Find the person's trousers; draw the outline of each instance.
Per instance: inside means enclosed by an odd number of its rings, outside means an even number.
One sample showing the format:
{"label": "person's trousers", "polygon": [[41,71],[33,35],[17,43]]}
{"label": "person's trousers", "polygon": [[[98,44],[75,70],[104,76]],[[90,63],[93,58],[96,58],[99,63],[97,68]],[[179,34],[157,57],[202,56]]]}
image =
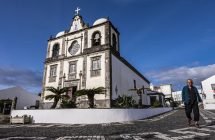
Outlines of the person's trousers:
{"label": "person's trousers", "polygon": [[188,119],[192,120],[191,114],[193,110],[194,117],[194,121],[199,121],[199,111],[198,102],[196,101],[193,103],[191,103],[185,104],[185,112]]}

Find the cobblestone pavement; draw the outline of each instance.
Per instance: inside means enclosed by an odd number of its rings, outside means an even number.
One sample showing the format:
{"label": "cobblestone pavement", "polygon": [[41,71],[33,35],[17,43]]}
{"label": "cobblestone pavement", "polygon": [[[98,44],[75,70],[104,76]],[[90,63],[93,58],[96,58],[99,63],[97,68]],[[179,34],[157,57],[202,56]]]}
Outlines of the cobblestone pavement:
{"label": "cobblestone pavement", "polygon": [[200,128],[195,128],[194,126],[188,127],[187,124],[187,119],[186,121],[184,110],[178,109],[156,117],[143,120],[119,123],[99,124],[90,125],[78,124],[73,125],[57,124],[37,124],[15,125],[0,125],[0,140],[32,140],[30,139],[39,140],[71,140],[76,139],[81,140],[113,140],[124,140],[122,139],[131,140],[180,140],[184,139],[207,140],[214,140],[215,134],[215,126],[213,123],[207,122],[204,119],[208,120],[213,117],[215,113],[214,114],[201,110],[201,115]]}

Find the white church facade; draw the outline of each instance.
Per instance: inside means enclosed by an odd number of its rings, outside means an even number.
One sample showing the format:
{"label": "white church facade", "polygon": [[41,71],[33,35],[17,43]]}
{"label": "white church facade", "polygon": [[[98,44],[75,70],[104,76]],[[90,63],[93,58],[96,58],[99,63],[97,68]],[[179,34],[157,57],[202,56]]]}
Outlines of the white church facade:
{"label": "white church facade", "polygon": [[[50,86],[57,87],[71,87],[71,93],[69,94],[74,94],[75,91],[82,89],[87,89],[100,87],[104,87],[106,90],[105,94],[95,95],[95,101],[96,107],[101,108],[111,108],[111,101],[117,98],[118,96],[123,94],[131,96],[131,94],[138,103],[138,95],[128,90],[134,88],[134,83],[137,88],[144,86],[144,87],[150,87],[150,82],[137,70],[123,58],[120,54],[120,44],[119,37],[120,33],[114,26],[108,18],[102,18],[95,21],[92,26],[85,24],[82,17],[77,10],[77,12],[73,19],[70,29],[65,31],[59,32],[55,37],[51,37],[48,41],[47,52],[44,69],[43,82],[43,86],[42,97],[43,103],[49,106],[53,101],[46,100],[45,97],[46,95],[53,94],[45,90],[45,88]],[[80,97],[78,100],[80,104],[80,107],[86,107],[87,101],[87,97]],[[143,95],[143,104],[146,103],[146,96],[148,95]]]}

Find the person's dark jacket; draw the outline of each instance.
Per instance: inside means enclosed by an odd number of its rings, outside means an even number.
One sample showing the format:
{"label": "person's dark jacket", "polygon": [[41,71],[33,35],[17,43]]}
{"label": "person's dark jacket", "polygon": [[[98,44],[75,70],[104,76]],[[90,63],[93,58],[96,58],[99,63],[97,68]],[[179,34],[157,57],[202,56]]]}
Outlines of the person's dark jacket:
{"label": "person's dark jacket", "polygon": [[[182,102],[185,102],[183,103],[188,104],[191,100],[189,94],[189,87],[188,86],[184,86],[183,90],[182,91]],[[193,86],[192,89],[193,87],[197,98],[197,102],[202,102],[202,100],[198,91],[196,87]]]}

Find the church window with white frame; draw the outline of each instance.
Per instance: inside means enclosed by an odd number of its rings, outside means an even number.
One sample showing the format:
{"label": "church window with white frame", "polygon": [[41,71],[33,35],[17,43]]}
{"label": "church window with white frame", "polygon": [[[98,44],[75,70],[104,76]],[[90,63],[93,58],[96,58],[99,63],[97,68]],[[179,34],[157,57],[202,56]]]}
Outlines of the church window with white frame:
{"label": "church window with white frame", "polygon": [[95,31],[92,36],[92,46],[96,46],[101,45],[101,33],[99,31]]}
{"label": "church window with white frame", "polygon": [[98,57],[92,57],[91,60],[91,75],[92,77],[99,76],[100,76],[101,72],[101,56],[96,56]]}
{"label": "church window with white frame", "polygon": [[50,73],[49,82],[55,82],[56,81],[57,73],[57,65],[51,65],[50,68]]}
{"label": "church window with white frame", "polygon": [[74,62],[69,62],[69,69],[68,80],[72,80],[76,79],[77,67],[77,61],[72,61]]}

